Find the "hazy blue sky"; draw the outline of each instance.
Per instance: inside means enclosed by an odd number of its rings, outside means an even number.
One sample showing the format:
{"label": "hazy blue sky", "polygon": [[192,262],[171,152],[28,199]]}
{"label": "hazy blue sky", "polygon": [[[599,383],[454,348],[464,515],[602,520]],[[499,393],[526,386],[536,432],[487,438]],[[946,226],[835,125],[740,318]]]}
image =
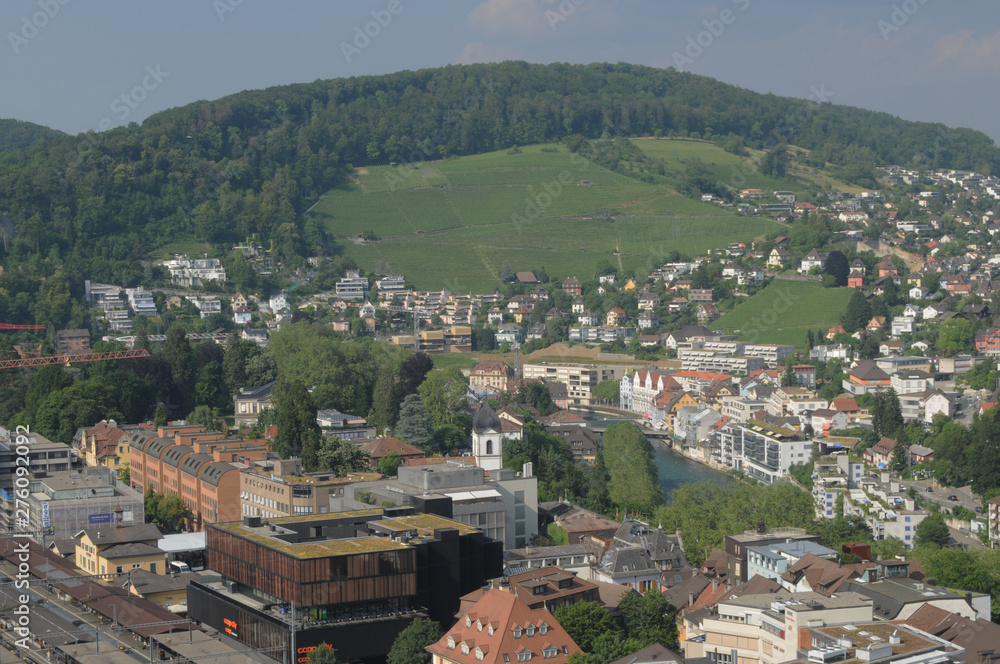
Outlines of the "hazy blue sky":
{"label": "hazy blue sky", "polygon": [[[805,98],[821,90],[830,101],[885,111],[907,118],[977,128],[1000,140],[1000,2],[992,0],[719,0],[710,3],[691,0],[312,0],[284,2],[257,0],[98,0],[3,0],[0,4],[0,116],[28,120],[74,133],[137,121],[163,109],[201,99],[213,99],[242,90],[313,80],[473,62],[519,59],[541,63],[629,62],[662,67],[676,66],[755,90]],[[367,43],[353,40],[365,28],[377,35]]]}

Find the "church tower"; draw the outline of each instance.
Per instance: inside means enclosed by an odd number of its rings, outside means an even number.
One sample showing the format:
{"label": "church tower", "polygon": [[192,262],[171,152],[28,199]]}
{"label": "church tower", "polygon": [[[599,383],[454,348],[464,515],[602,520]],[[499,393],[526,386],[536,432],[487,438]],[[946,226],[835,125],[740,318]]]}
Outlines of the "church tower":
{"label": "church tower", "polygon": [[477,412],[473,420],[472,443],[473,455],[478,466],[488,471],[497,470],[502,468],[503,441],[501,420],[488,403],[484,402]]}

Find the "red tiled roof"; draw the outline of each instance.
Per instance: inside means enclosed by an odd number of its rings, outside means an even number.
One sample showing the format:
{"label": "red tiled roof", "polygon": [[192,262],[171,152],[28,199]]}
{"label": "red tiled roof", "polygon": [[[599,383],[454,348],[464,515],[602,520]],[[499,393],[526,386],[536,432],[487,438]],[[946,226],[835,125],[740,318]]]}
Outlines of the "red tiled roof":
{"label": "red tiled roof", "polygon": [[[440,640],[425,649],[446,661],[473,664],[480,662],[491,664],[522,661],[517,654],[531,651],[530,659],[558,664],[566,664],[571,654],[581,650],[548,610],[542,609],[531,609],[513,593],[492,589],[482,596]],[[545,656],[546,651],[550,651],[550,657]]]}

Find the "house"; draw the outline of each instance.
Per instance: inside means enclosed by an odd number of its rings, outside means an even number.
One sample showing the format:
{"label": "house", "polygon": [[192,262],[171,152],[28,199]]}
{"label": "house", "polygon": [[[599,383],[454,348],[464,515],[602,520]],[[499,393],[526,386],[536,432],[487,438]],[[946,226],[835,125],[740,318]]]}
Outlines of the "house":
{"label": "house", "polygon": [[371,468],[378,468],[379,462],[391,454],[397,455],[405,466],[412,460],[423,459],[427,456],[424,451],[395,438],[391,437],[381,437],[373,439],[355,439],[350,441],[369,457]]}
{"label": "house", "polygon": [[548,336],[548,331],[546,325],[543,323],[537,323],[528,327],[526,334],[526,339],[530,341],[543,339]]}
{"label": "house", "polygon": [[342,313],[335,316],[332,322],[332,327],[335,332],[350,332],[350,320]]}
{"label": "house", "polygon": [[700,303],[696,309],[696,314],[699,324],[703,325],[716,319],[719,318],[720,314],[716,306],[711,303]]}
{"label": "house", "polygon": [[518,283],[525,284],[535,284],[539,283],[536,277],[533,272],[527,271],[520,272],[516,272],[515,277]]}
{"label": "house", "polygon": [[789,255],[787,251],[784,247],[774,247],[771,251],[768,258],[767,264],[769,267],[782,268],[786,265],[789,259]]}
{"label": "house", "polygon": [[497,345],[501,345],[505,343],[510,344],[520,342],[523,338],[523,330],[519,325],[506,324],[498,326],[495,338]]}
{"label": "house", "polygon": [[682,581],[686,571],[689,577],[691,572],[680,535],[665,533],[662,527],[654,529],[647,524],[635,519],[626,519],[618,528],[608,544],[606,552],[599,565],[594,568],[593,573],[597,580],[618,585],[627,585],[637,592],[644,593],[651,590],[662,591],[667,584],[671,586]]}
{"label": "house", "polygon": [[571,307],[571,312],[574,314],[579,314],[584,312],[586,308],[585,301],[583,297],[578,297],[573,300]]}
{"label": "house", "polygon": [[977,332],[974,337],[975,346],[978,353],[989,357],[1000,357],[1000,328],[994,327]]}
{"label": "house", "polygon": [[638,318],[638,327],[641,329],[647,329],[659,327],[659,318],[651,311],[646,310],[641,313]]}
{"label": "house", "polygon": [[934,452],[931,448],[922,445],[914,444],[909,447],[911,463],[915,465],[918,464],[933,460]]}
{"label": "house", "polygon": [[256,423],[259,416],[263,411],[272,407],[272,391],[276,385],[276,381],[272,381],[264,385],[253,387],[242,387],[240,393],[234,397],[235,424],[238,428],[244,426],[252,426]]}
{"label": "house", "polygon": [[931,293],[928,289],[921,286],[913,286],[908,292],[910,299],[916,300],[920,300],[927,299]]}
{"label": "house", "polygon": [[909,464],[909,454],[906,446],[900,442],[890,438],[883,437],[873,446],[864,450],[862,457],[867,464],[880,468],[887,468],[892,458],[893,451],[897,445],[903,445],[904,453]]}
{"label": "house", "polygon": [[826,259],[825,255],[819,253],[816,249],[812,249],[802,260],[800,264],[799,272],[803,274],[807,274],[812,270],[816,268],[821,270],[824,268]]}
{"label": "house", "polygon": [[866,269],[865,264],[859,259],[855,259],[850,266],[848,278],[848,287],[853,288],[863,288]]}
{"label": "house", "polygon": [[503,311],[496,305],[495,305],[489,309],[487,316],[488,322],[491,326],[503,323],[504,317]]}
{"label": "house", "polygon": [[[513,594],[533,609],[544,609],[553,611],[560,607],[569,606],[581,601],[600,602],[600,594],[598,584],[581,578],[574,573],[551,564],[546,566],[510,575],[505,579],[506,583],[495,582],[489,586]],[[478,588],[461,597],[460,614],[468,613],[489,589]]]}
{"label": "house", "polygon": [[582,287],[580,281],[575,277],[569,277],[563,281],[562,288],[563,292],[570,296],[582,296]]}
{"label": "house", "polygon": [[651,311],[655,308],[660,306],[661,301],[659,295],[653,291],[644,289],[639,295],[638,300],[638,307],[640,310]]}
{"label": "house", "polygon": [[846,335],[847,333],[846,329],[841,326],[835,326],[830,328],[824,337],[827,340],[833,340],[836,336],[841,334]]}
{"label": "house", "polygon": [[513,368],[499,360],[489,360],[480,363],[470,371],[469,384],[473,390],[478,387],[490,387],[506,392],[515,375]]}
{"label": "house", "polygon": [[62,355],[82,353],[90,352],[91,348],[90,337],[90,332],[86,329],[69,329],[56,331],[55,340],[57,354]]}
{"label": "house", "polygon": [[248,324],[251,322],[252,315],[250,310],[245,306],[239,306],[233,309],[233,320],[235,324],[240,326]]}
{"label": "house", "polygon": [[869,322],[866,327],[866,330],[870,333],[876,333],[886,328],[886,318],[883,316],[874,316]]}
{"label": "house", "polygon": [[665,343],[666,348],[676,350],[681,344],[696,341],[717,341],[721,338],[719,333],[699,325],[685,325],[679,329],[668,334]]}
{"label": "house", "polygon": [[140,569],[156,574],[166,574],[166,553],[155,545],[163,537],[160,531],[154,524],[143,524],[117,527],[113,524],[91,526],[76,533],[76,563],[78,567],[91,574],[113,574]]}
{"label": "house", "polygon": [[916,330],[916,319],[908,316],[899,316],[892,319],[891,328],[891,336],[897,339],[904,334],[913,334]]}
{"label": "house", "polygon": [[232,307],[234,310],[239,307],[249,307],[249,302],[247,298],[243,295],[237,291],[232,297],[230,302]]}
{"label": "house", "polygon": [[480,661],[486,664],[510,664],[514,662],[545,661],[554,664],[566,664],[570,656],[581,650],[546,608],[532,608],[514,592],[506,592],[497,588],[489,588],[481,596],[443,637],[425,649],[432,654],[435,664],[473,664]]}
{"label": "house", "polygon": [[577,315],[577,324],[584,326],[595,326],[600,325],[601,321],[600,316],[593,312],[589,311],[584,311]]}
{"label": "house", "polygon": [[841,381],[845,391],[853,395],[859,395],[871,393],[890,386],[890,375],[879,368],[875,362],[870,360],[864,360],[851,370],[847,378]]}
{"label": "house", "polygon": [[114,420],[102,420],[93,427],[83,430],[80,448],[87,466],[99,466],[116,470],[129,463],[129,439],[130,433],[118,427]]}
{"label": "house", "polygon": [[626,319],[626,313],[619,307],[613,307],[607,312],[606,321],[606,325],[610,327],[615,327],[624,323]]}

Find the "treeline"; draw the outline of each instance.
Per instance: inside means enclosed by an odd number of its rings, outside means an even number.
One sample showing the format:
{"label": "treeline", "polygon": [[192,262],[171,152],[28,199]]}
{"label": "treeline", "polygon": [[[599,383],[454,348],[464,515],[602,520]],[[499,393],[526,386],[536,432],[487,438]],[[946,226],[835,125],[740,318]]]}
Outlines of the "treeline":
{"label": "treeline", "polygon": [[345,181],[351,165],[418,161],[564,139],[576,135],[588,139],[648,135],[708,138],[763,149],[789,141],[813,151],[811,158],[835,164],[914,163],[937,168],[970,168],[989,173],[1000,171],[1000,152],[982,132],[948,129],[938,124],[907,122],[882,113],[755,93],[693,74],[625,64],[547,65],[508,62],[499,64],[460,66],[322,81],[244,92],[211,102],[200,102],[162,112],[137,125],[43,142],[26,149],[0,153],[0,214],[13,220],[1,239],[8,266],[54,251],[65,260],[67,273],[134,287],[143,275],[137,259],[174,238],[193,238],[224,245],[256,234],[292,265],[306,254],[335,252],[319,222],[305,220],[303,212],[328,189]]}
{"label": "treeline", "polygon": [[65,133],[48,127],[28,122],[11,119],[0,119],[0,152],[27,148],[40,142],[67,137]]}

